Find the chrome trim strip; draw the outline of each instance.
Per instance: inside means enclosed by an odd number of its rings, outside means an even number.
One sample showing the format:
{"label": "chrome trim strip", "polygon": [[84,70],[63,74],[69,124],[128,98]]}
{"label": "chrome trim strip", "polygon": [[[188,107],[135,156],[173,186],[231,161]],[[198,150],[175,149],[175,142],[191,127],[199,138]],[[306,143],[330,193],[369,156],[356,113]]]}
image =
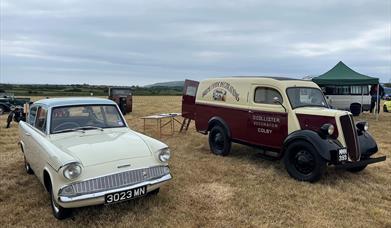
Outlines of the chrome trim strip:
{"label": "chrome trim strip", "polygon": [[[58,196],[58,200],[63,203],[72,202],[90,199],[101,197],[103,197],[107,194],[116,192],[121,191],[123,191],[143,186],[155,185],[169,180],[172,179],[171,173],[156,179],[143,182],[133,185],[121,188],[108,190],[106,191],[98,192],[90,194],[81,195],[72,197],[62,196]],[[147,189],[148,191],[148,186]]]}

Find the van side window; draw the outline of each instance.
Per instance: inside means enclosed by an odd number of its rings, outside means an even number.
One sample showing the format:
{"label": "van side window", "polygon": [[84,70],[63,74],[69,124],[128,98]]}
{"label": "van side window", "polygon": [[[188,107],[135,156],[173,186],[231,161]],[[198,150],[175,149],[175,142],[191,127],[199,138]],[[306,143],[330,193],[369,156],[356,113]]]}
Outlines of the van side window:
{"label": "van side window", "polygon": [[197,87],[192,86],[188,86],[186,89],[186,93],[184,93],[188,96],[196,96]]}
{"label": "van side window", "polygon": [[31,106],[28,116],[28,123],[33,126],[34,126],[36,116],[37,108],[38,107],[34,106],[32,108]]}
{"label": "van side window", "polygon": [[255,91],[254,100],[255,103],[271,104],[275,104],[274,101],[274,97],[278,97],[281,102],[283,101],[281,94],[276,90],[271,88],[263,87],[257,87]]}
{"label": "van side window", "polygon": [[37,117],[35,122],[35,126],[36,128],[44,133],[46,133],[46,126],[47,112],[45,108],[41,107],[39,107],[37,111]]}

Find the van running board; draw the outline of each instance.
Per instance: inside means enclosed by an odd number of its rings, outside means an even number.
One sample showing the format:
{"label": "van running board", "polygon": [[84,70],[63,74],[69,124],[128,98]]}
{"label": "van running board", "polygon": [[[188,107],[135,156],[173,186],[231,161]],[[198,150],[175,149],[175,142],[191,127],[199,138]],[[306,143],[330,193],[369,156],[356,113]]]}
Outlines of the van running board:
{"label": "van running board", "polygon": [[266,160],[275,161],[275,160],[279,160],[279,158],[280,154],[276,152],[259,149],[256,149],[256,156]]}

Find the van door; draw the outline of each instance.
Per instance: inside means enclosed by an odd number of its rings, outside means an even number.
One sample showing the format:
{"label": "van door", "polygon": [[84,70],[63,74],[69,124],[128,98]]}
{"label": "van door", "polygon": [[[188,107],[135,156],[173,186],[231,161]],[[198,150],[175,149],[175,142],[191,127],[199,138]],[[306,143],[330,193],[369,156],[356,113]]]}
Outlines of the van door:
{"label": "van door", "polygon": [[198,81],[186,80],[185,81],[183,92],[182,105],[182,115],[184,118],[193,119],[194,121],[195,115],[195,103],[197,91],[199,83]]}
{"label": "van door", "polygon": [[287,108],[286,102],[280,92],[275,88],[269,86],[257,85],[252,85],[249,99],[248,122],[247,120],[248,139],[251,144],[256,145],[275,150],[279,150],[288,134],[288,115],[284,108],[279,104],[274,102],[274,98],[277,97],[282,104]]}

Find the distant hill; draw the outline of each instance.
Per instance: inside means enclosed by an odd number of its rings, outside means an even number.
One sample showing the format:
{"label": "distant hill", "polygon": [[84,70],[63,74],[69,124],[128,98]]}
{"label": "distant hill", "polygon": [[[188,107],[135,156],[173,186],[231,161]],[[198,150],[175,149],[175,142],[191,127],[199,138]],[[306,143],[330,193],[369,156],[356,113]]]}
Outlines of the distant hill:
{"label": "distant hill", "polygon": [[168,82],[164,82],[156,83],[144,86],[144,87],[148,88],[155,87],[183,87],[184,85],[184,81],[172,81]]}

